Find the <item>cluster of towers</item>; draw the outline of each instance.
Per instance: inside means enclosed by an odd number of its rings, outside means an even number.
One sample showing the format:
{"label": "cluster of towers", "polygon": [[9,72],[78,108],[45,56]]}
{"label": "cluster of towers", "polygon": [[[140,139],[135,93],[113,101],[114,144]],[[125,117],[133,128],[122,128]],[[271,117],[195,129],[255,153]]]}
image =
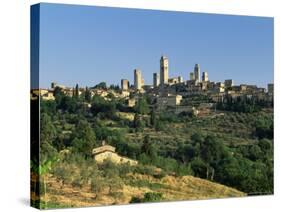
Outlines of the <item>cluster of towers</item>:
{"label": "cluster of towers", "polygon": [[[160,60],[160,77],[158,73],[153,73],[153,86],[156,87],[160,85],[168,84],[169,77],[168,76],[168,58],[163,56],[162,56]],[[140,90],[144,84],[144,79],[143,79],[141,71],[139,69],[135,69],[134,72],[134,86],[136,90]],[[122,82],[126,80],[121,80],[121,87],[124,88],[126,88],[126,85]]]}
{"label": "cluster of towers", "polygon": [[[183,78],[181,76],[169,79],[169,65],[168,58],[164,56],[161,56],[160,61],[160,74],[156,72],[157,73],[153,73],[153,87],[163,86],[169,84],[179,83],[183,82]],[[134,86],[136,90],[141,90],[144,85],[144,80],[142,76],[141,70],[135,68],[134,73]],[[190,73],[190,80],[195,80],[193,81],[201,82],[200,73],[200,68],[199,64],[195,64],[194,71]],[[128,90],[129,88],[129,81],[125,79],[121,79],[121,86],[122,90]],[[202,76],[202,81],[207,83],[208,79],[208,73],[203,71]]]}
{"label": "cluster of towers", "polygon": [[[198,82],[201,82],[200,75],[200,68],[199,64],[195,64],[194,71],[195,72],[190,72],[190,80],[194,80]],[[207,72],[203,72],[202,75],[202,81],[205,82],[209,81],[208,77],[208,73]]]}

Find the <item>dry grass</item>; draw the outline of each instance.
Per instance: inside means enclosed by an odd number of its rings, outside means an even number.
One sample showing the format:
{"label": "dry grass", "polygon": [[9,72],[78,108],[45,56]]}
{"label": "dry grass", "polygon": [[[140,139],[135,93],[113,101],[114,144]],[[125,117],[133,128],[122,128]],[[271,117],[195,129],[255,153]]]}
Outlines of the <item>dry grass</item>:
{"label": "dry grass", "polygon": [[70,185],[62,185],[53,177],[49,177],[48,182],[48,192],[44,200],[44,195],[41,197],[43,201],[60,203],[59,204],[71,207],[81,207],[94,206],[118,204],[128,204],[132,197],[143,197],[146,192],[158,192],[162,193],[164,198],[163,201],[187,200],[204,199],[217,198],[238,197],[247,195],[235,189],[227,187],[222,185],[198,178],[190,176],[179,177],[167,176],[161,179],[157,179],[151,176],[138,174],[129,174],[127,179],[131,182],[143,181],[158,185],[157,188],[152,188],[148,186],[133,186],[125,183],[122,189],[118,190],[115,195],[109,194],[108,189],[105,188],[104,191],[97,195],[91,191],[90,187],[86,186],[81,188],[76,188]]}

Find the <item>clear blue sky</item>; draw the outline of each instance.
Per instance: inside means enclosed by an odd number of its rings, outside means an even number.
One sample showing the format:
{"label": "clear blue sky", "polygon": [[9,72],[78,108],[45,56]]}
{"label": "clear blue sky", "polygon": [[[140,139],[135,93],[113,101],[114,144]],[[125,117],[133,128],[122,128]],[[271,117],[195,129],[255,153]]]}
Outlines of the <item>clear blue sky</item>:
{"label": "clear blue sky", "polygon": [[77,83],[82,86],[92,86],[102,81],[112,84],[119,84],[122,78],[129,79],[133,84],[133,70],[137,68],[141,69],[146,84],[152,84],[153,72],[159,72],[159,59],[162,54],[169,58],[169,77],[182,75],[185,80],[189,79],[189,74],[193,69],[195,63],[200,63],[201,71],[207,71],[211,81],[224,81],[224,79],[233,79],[236,84],[245,83],[263,86],[273,81],[273,19],[262,17],[232,16],[180,12],[111,8],[86,6],[51,4],[41,4],[40,41],[40,87],[49,87],[52,81],[69,86],[73,86]]}

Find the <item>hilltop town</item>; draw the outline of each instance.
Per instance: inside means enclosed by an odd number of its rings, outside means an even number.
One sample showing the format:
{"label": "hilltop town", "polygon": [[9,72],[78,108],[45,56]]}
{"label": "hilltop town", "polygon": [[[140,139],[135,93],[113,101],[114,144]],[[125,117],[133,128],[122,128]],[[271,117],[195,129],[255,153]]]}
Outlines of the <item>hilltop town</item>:
{"label": "hilltop town", "polygon": [[[146,85],[141,70],[137,69],[134,70],[134,83],[132,84],[126,79],[121,79],[121,87],[113,85],[107,87],[105,81],[93,87],[80,88],[77,84],[75,88],[68,87],[52,82],[50,89],[40,88],[40,97],[45,100],[55,100],[54,96],[55,88],[59,88],[67,96],[81,95],[86,93],[91,97],[98,95],[110,101],[111,97],[125,99],[128,106],[130,107],[134,107],[141,96],[145,94],[147,96],[151,99],[151,105],[157,110],[166,110],[174,112],[178,114],[182,112],[191,112],[198,116],[199,112],[204,113],[210,109],[215,108],[217,103],[222,103],[230,99],[234,101],[238,99],[244,99],[272,104],[273,102],[274,91],[273,84],[268,84],[267,89],[253,85],[243,84],[235,85],[233,79],[227,79],[223,82],[215,82],[210,80],[208,73],[205,71],[201,74],[200,64],[195,64],[194,71],[189,73],[189,79],[185,81],[182,76],[173,77],[169,77],[169,62],[167,57],[161,55],[160,62],[160,69],[159,73],[153,73],[153,85]],[[35,97],[39,94],[37,90],[33,90],[33,97]]]}

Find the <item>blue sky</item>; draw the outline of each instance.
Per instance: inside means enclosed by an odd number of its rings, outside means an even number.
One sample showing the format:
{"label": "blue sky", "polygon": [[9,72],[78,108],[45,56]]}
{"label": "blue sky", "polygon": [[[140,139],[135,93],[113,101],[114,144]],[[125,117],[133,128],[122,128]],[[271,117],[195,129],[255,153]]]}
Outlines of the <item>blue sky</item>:
{"label": "blue sky", "polygon": [[52,81],[69,86],[73,86],[77,83],[82,86],[92,86],[104,80],[109,84],[119,84],[122,78],[128,79],[133,84],[133,70],[137,68],[141,69],[146,84],[152,84],[152,77],[154,72],[159,72],[159,61],[162,54],[169,58],[169,77],[182,75],[185,80],[189,79],[189,74],[193,69],[195,63],[200,63],[201,71],[207,71],[211,81],[224,81],[224,79],[233,79],[236,84],[245,83],[263,86],[273,81],[273,18],[260,17],[216,15],[195,13],[113,8],[86,6],[51,4],[41,4],[40,17],[40,87],[49,87]]}

